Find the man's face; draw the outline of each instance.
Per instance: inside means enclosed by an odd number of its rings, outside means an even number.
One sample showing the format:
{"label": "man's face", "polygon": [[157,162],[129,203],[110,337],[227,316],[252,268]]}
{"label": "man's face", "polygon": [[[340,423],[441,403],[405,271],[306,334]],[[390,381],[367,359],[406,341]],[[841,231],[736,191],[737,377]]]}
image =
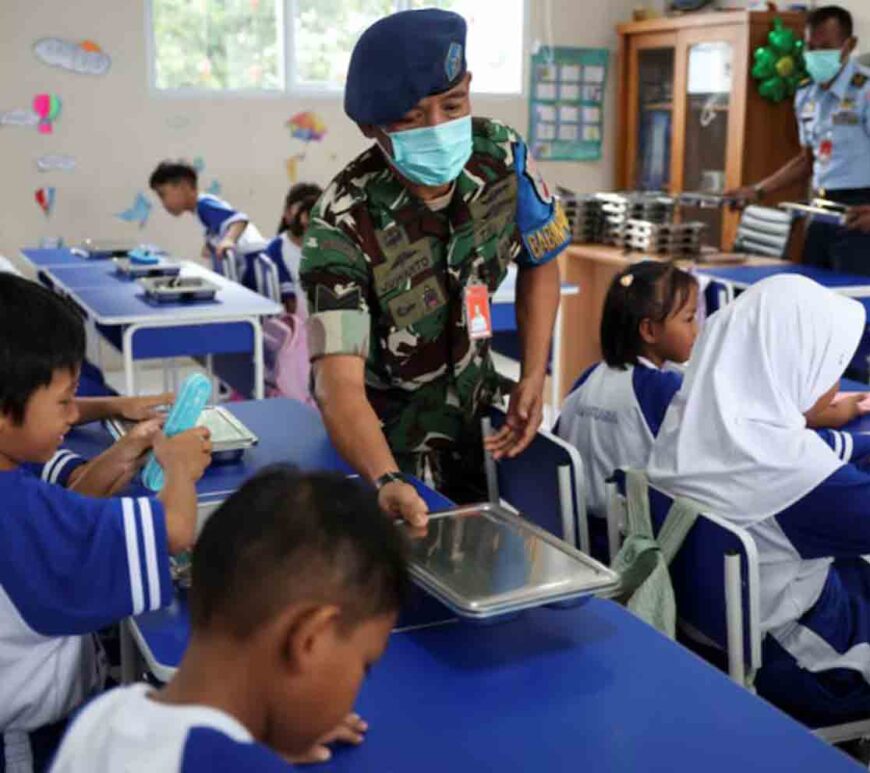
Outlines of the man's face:
{"label": "man's face", "polygon": [[174,216],[178,216],[184,213],[190,206],[191,199],[196,197],[196,190],[186,181],[177,181],[179,182],[166,183],[156,186],[155,191],[161,202],[168,213]]}
{"label": "man's face", "polygon": [[394,151],[388,134],[426,127],[433,127],[443,123],[471,115],[470,86],[472,75],[468,71],[460,82],[446,92],[423,98],[400,119],[382,126],[366,125],[362,130],[367,137],[378,139],[382,147],[392,155]]}
{"label": "man's face", "polygon": [[0,414],[0,454],[17,463],[45,463],[51,458],[78,417],[75,395],[78,382],[78,372],[61,369],[54,372],[51,382],[35,390],[26,403],[23,421],[16,425],[9,416]]}
{"label": "man's face", "polygon": [[825,50],[840,50],[842,63],[847,60],[855,46],[856,39],[845,34],[837,20],[832,18],[814,27],[807,27],[806,34],[806,45],[808,51]]}

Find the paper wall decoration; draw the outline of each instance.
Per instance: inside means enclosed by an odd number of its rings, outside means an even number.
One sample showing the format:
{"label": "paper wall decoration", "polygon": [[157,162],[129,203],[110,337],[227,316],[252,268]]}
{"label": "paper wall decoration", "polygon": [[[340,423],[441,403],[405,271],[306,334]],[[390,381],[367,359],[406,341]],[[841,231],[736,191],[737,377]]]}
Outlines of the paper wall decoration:
{"label": "paper wall decoration", "polygon": [[51,37],[38,39],[33,45],[32,49],[35,56],[45,64],[81,74],[90,75],[103,75],[108,72],[111,64],[111,58],[95,42],[88,40],[77,42]]}
{"label": "paper wall decoration", "polygon": [[32,105],[34,111],[39,117],[38,129],[40,133],[49,134],[53,132],[53,125],[59,116],[61,109],[61,100],[57,95],[48,93],[40,93],[34,97]]}
{"label": "paper wall decoration", "polygon": [[137,223],[142,229],[148,221],[152,207],[152,205],[143,193],[137,192],[132,206],[116,214],[116,217],[126,222]]}
{"label": "paper wall decoration", "polygon": [[37,169],[41,172],[45,172],[57,170],[60,171],[71,171],[75,169],[77,164],[75,158],[69,155],[57,154],[47,154],[36,159],[36,163]]}
{"label": "paper wall decoration", "polygon": [[217,179],[213,179],[206,190],[206,194],[207,193],[214,196],[220,196],[222,191],[222,185]]}
{"label": "paper wall decoration", "polygon": [[[327,126],[321,117],[316,113],[312,111],[305,111],[294,114],[284,125],[289,129],[291,136],[304,142],[306,149],[308,144],[313,141],[318,142],[322,141],[327,132]],[[298,158],[304,159],[306,153],[298,154]]]}
{"label": "paper wall decoration", "polygon": [[56,191],[54,187],[41,187],[35,191],[35,200],[42,210],[46,217],[50,215],[54,205]]}
{"label": "paper wall decoration", "polygon": [[192,165],[197,174],[201,174],[205,168],[205,164],[204,159],[200,156],[195,156],[192,162]]}
{"label": "paper wall decoration", "polygon": [[604,95],[607,77],[608,50],[567,47],[542,47],[532,56],[529,104],[530,125],[528,142],[535,159],[587,161],[600,159],[603,135]]}
{"label": "paper wall decoration", "polygon": [[0,126],[21,126],[28,127],[37,126],[40,119],[36,112],[30,109],[24,108],[16,108],[0,112]]}

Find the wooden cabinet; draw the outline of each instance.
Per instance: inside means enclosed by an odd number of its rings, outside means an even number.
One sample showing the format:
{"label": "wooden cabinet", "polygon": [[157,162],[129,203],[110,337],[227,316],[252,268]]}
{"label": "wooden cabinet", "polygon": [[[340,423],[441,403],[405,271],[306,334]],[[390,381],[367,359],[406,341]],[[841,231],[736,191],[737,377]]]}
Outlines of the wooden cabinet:
{"label": "wooden cabinet", "polygon": [[[619,114],[616,183],[620,189],[717,192],[740,185],[756,183],[800,151],[791,99],[774,105],[761,97],[751,73],[753,51],[764,43],[776,17],[802,37],[804,14],[739,11],[727,11],[624,24],[619,26],[618,87]],[[739,216],[735,213],[712,210],[686,210],[683,217],[707,222],[707,243],[728,249],[733,241]],[[806,194],[799,188],[782,192],[778,200],[800,198]]]}

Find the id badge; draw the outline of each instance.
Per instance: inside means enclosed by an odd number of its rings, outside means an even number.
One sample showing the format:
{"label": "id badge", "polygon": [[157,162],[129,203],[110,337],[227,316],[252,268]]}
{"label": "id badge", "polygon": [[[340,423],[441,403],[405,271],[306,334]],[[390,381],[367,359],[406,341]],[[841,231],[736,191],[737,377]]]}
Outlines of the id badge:
{"label": "id badge", "polygon": [[466,286],[464,290],[464,309],[466,325],[470,340],[490,339],[493,333],[490,303],[488,290],[485,285],[476,283]]}

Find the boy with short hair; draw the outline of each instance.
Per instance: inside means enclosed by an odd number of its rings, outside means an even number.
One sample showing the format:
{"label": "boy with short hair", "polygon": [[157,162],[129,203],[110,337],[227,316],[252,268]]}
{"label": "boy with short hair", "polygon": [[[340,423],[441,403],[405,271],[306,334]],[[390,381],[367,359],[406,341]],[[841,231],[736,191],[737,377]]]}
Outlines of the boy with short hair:
{"label": "boy with short hair", "polygon": [[193,166],[183,161],[162,161],[156,168],[149,178],[149,187],[156,193],[167,212],[177,217],[186,212],[195,213],[205,229],[205,241],[204,254],[208,253],[216,259],[218,267],[228,249],[236,250],[237,268],[242,284],[256,290],[253,256],[263,251],[268,243],[247,215],[234,209],[229,203],[211,194],[198,192],[198,173]]}
{"label": "boy with short hair", "polygon": [[[75,721],[61,747],[52,771],[71,773],[133,769],[189,772],[204,770],[286,770],[286,761],[306,752],[349,712],[368,668],[381,656],[405,593],[407,574],[404,542],[400,530],[380,513],[375,494],[354,480],[328,473],[301,474],[285,467],[272,467],[249,481],[208,519],[194,551],[190,597],[191,640],[174,680],[159,692],[144,684],[115,689],[95,701]],[[357,743],[366,726],[353,717],[345,729]],[[321,747],[315,759],[328,759],[328,750]]]}
{"label": "boy with short hair", "polygon": [[169,553],[183,550],[193,542],[196,525],[196,482],[209,462],[211,445],[206,430],[192,430],[169,439],[158,433],[153,448],[167,475],[166,486],[157,498],[90,499],[38,479],[25,465],[45,463],[53,456],[78,414],[74,394],[85,345],[82,320],[72,305],[40,285],[9,274],[0,274],[0,571],[0,732],[3,742],[0,772],[44,770],[70,712],[101,685],[103,677],[91,634],[130,615],[167,604],[172,600]]}

